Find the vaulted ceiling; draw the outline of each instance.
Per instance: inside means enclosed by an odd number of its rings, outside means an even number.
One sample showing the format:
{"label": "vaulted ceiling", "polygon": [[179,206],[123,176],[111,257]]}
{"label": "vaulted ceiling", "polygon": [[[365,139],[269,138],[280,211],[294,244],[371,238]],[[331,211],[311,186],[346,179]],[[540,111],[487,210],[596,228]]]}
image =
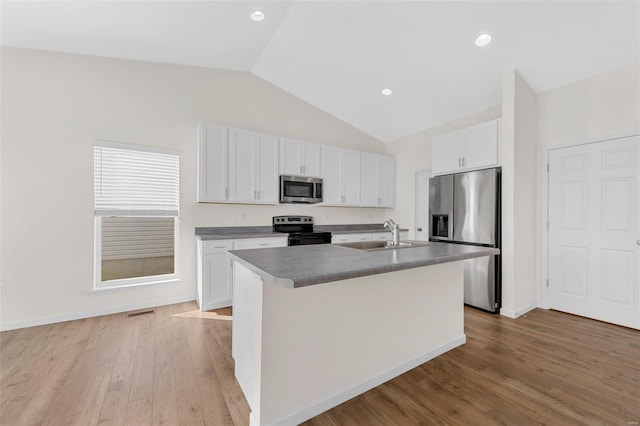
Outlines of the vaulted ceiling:
{"label": "vaulted ceiling", "polygon": [[[0,11],[0,44],[9,46],[243,71],[248,71],[382,141],[387,141],[501,104],[501,73],[516,68],[536,93],[628,64],[640,61],[640,1],[630,1],[253,1],[122,1],[118,2],[86,1],[1,2]],[[480,33],[490,33],[494,39],[487,47],[477,48],[473,42]],[[249,14],[256,9],[264,11],[266,18],[260,22],[250,21]],[[393,89],[392,96],[381,96],[382,88]]]}

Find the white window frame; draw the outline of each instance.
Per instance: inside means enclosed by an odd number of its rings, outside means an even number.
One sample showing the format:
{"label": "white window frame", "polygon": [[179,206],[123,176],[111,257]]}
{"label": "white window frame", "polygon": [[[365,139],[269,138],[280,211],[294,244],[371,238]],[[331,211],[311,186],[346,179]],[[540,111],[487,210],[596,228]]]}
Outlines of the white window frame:
{"label": "white window frame", "polygon": [[[160,210],[157,215],[148,212],[144,215],[136,215],[136,217],[153,217],[174,218],[174,273],[168,274],[152,275],[137,277],[117,279],[102,281],[102,217],[128,217],[133,216],[124,211],[123,214],[109,216],[94,214],[94,277],[93,290],[102,290],[142,286],[175,282],[178,282],[180,278],[180,210],[179,208],[177,216],[163,214]],[[180,152],[177,150],[172,150],[99,140],[94,140],[94,146],[108,146],[139,151],[156,152],[178,155],[178,174],[180,171]],[[178,185],[178,197],[180,197],[180,185]]]}

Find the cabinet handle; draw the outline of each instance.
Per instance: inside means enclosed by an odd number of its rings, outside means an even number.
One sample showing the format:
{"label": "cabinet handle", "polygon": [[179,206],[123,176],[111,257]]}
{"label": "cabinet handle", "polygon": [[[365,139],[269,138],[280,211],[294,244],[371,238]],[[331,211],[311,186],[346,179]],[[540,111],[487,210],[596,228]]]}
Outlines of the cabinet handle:
{"label": "cabinet handle", "polygon": [[300,173],[302,173],[303,166],[301,164],[299,167]]}
{"label": "cabinet handle", "polygon": [[215,246],[212,248],[218,249],[222,248],[226,248],[226,246]]}
{"label": "cabinet handle", "polygon": [[225,195],[224,196],[226,200],[228,197],[228,188],[225,188],[224,193]]}
{"label": "cabinet handle", "polygon": [[260,190],[258,190],[257,193],[257,199],[260,199]]}
{"label": "cabinet handle", "polygon": [[462,165],[464,168],[465,164],[465,157],[462,157]]}
{"label": "cabinet handle", "polygon": [[345,196],[343,196],[345,195],[341,196],[341,202],[344,203],[345,201]]}
{"label": "cabinet handle", "polygon": [[267,246],[270,244],[266,243],[263,243],[259,244],[259,246]]}
{"label": "cabinet handle", "polygon": [[461,158],[459,158],[458,161],[458,166],[461,167]]}
{"label": "cabinet handle", "polygon": [[419,232],[422,232],[423,229],[421,228],[417,228],[418,233]]}

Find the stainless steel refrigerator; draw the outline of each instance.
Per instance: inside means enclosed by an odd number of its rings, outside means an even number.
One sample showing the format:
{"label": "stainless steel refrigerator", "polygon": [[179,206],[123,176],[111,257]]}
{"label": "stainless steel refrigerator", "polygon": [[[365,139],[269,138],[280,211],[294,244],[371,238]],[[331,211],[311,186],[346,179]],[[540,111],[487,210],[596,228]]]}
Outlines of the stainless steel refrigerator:
{"label": "stainless steel refrigerator", "polygon": [[[484,246],[500,248],[500,214],[501,208],[500,195],[501,173],[500,168],[488,169],[434,177],[430,179],[429,198],[429,239],[435,241]],[[500,255],[464,260],[464,303],[491,312],[499,311],[501,304],[501,272]]]}

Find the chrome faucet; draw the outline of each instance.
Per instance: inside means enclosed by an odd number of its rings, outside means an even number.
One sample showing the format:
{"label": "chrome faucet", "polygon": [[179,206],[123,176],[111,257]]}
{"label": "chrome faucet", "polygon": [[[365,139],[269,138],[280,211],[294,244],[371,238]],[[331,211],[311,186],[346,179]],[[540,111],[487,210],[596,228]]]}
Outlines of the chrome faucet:
{"label": "chrome faucet", "polygon": [[398,246],[400,245],[399,236],[399,225],[392,220],[394,219],[389,219],[384,222],[383,226],[387,229],[392,233],[392,237],[391,246]]}

